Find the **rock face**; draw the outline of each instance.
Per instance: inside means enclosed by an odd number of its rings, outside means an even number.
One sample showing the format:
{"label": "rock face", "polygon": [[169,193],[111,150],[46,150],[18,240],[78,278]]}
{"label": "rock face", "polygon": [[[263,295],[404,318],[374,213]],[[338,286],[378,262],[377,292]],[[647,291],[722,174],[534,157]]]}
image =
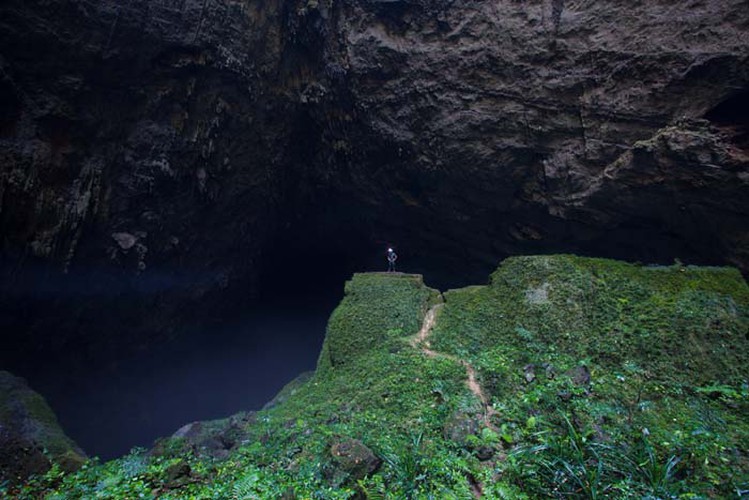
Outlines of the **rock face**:
{"label": "rock face", "polygon": [[209,292],[230,288],[232,277],[252,275],[259,251],[272,225],[280,191],[275,187],[290,162],[284,159],[291,120],[276,120],[283,111],[283,89],[269,91],[282,64],[280,25],[265,18],[281,17],[280,6],[269,5],[261,12],[240,2],[102,2],[74,1],[59,3],[17,1],[2,5],[2,117],[0,188],[0,231],[3,236],[3,331],[18,331],[19,349],[37,345],[54,350],[60,345],[82,343],[95,354],[112,347],[125,322],[136,344],[144,331],[168,333],[175,317],[191,315],[183,304],[206,304],[196,315],[219,314]]}
{"label": "rock face", "polygon": [[177,319],[214,318],[255,289],[257,273],[276,238],[293,235],[291,252],[317,248],[347,253],[361,241],[396,241],[444,266],[481,267],[511,253],[570,251],[644,260],[727,262],[749,270],[747,110],[749,79],[748,11],[741,0],[679,3],[594,1],[309,0],[250,2],[238,0],[33,1],[9,0],[0,5],[0,204],[2,329],[13,333],[9,351],[79,346],[94,355],[170,332]]}
{"label": "rock face", "polygon": [[[408,228],[426,227],[445,249],[458,240],[470,255],[545,251],[550,247],[649,260],[684,256],[731,261],[747,269],[739,233],[746,234],[746,225],[737,220],[747,215],[747,143],[732,142],[739,128],[746,134],[746,114],[717,127],[680,118],[701,118],[725,99],[735,96],[735,106],[747,107],[745,90],[748,78],[747,12],[739,12],[739,2],[694,2],[688,5],[662,1],[630,3],[555,0],[544,2],[360,2],[348,7],[344,32],[355,101],[367,109],[365,121],[374,136],[390,144],[391,158],[373,153],[360,166],[361,191],[375,192],[383,206],[410,206]],[[718,244],[720,251],[706,250],[706,239]],[[708,219],[720,220],[720,228],[710,227]]]}
{"label": "rock face", "polygon": [[151,453],[158,455],[168,452],[193,453],[203,456],[208,456],[218,459],[226,458],[233,449],[245,443],[247,436],[247,426],[253,423],[255,419],[254,412],[241,412],[227,418],[218,420],[193,422],[185,425],[174,433],[171,440],[165,440],[157,441]]}
{"label": "rock face", "polygon": [[7,481],[12,483],[26,478],[31,474],[39,474],[48,471],[52,461],[57,462],[64,471],[74,471],[82,465],[86,457],[83,451],[70,439],[65,435],[52,411],[42,397],[27,386],[25,381],[5,371],[0,371],[0,483]]}

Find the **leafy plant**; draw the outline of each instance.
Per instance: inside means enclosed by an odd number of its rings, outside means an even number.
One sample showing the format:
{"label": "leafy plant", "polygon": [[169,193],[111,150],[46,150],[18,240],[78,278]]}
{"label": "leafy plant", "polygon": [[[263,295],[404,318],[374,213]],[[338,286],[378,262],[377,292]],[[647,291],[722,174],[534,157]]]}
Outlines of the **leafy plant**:
{"label": "leafy plant", "polygon": [[664,495],[668,496],[676,494],[675,475],[678,471],[678,467],[681,460],[676,455],[672,455],[664,460],[660,460],[652,446],[644,435],[641,448],[641,452],[637,462],[637,469],[646,484],[652,489],[652,493],[659,495]]}
{"label": "leafy plant", "polygon": [[423,433],[411,434],[410,441],[407,447],[403,448],[398,452],[389,452],[384,454],[383,458],[391,473],[395,484],[400,492],[410,499],[418,491],[421,484],[426,480],[428,472],[423,466],[422,459],[422,447]]}
{"label": "leafy plant", "polygon": [[256,469],[251,469],[235,482],[232,487],[232,500],[255,500],[260,498],[260,472]]}

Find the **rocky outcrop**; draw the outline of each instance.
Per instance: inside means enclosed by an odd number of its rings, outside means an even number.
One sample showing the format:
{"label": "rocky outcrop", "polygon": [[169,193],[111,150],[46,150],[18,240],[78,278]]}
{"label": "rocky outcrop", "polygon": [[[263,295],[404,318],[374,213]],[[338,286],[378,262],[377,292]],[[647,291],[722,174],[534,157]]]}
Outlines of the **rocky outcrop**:
{"label": "rocky outcrop", "polygon": [[218,318],[257,289],[257,273],[279,237],[302,255],[340,253],[360,264],[382,242],[398,242],[404,260],[476,276],[508,253],[570,251],[647,261],[730,262],[748,270],[746,114],[749,52],[745,42],[749,15],[740,0],[683,3],[539,0],[532,1],[316,0],[249,2],[236,0],[34,1],[9,0],[0,5],[0,96],[0,232],[2,239],[0,328],[13,334],[7,351],[70,348],[97,356],[171,333],[179,321]]}
{"label": "rocky outcrop", "polygon": [[58,464],[62,470],[70,472],[78,469],[86,459],[84,452],[66,435],[60,427],[55,416],[41,395],[30,389],[24,380],[4,371],[0,371],[0,483],[7,481],[12,483],[24,480],[32,474],[40,474],[48,471],[53,462]]}
{"label": "rocky outcrop", "polygon": [[150,452],[155,455],[170,455],[179,456],[186,453],[192,453],[202,456],[207,456],[218,459],[225,459],[232,450],[246,443],[248,438],[247,427],[255,422],[255,412],[241,412],[224,419],[192,422],[178,429],[170,438],[158,440]]}
{"label": "rocky outcrop", "polygon": [[[215,459],[225,459],[235,449],[245,444],[249,441],[248,429],[254,425],[257,420],[255,411],[240,412],[223,419],[190,422],[176,431],[171,437],[157,440],[150,452],[153,456],[160,456],[166,455],[177,456],[187,453],[211,457]],[[310,371],[301,373],[281,389],[262,409],[267,410],[274,408],[291,398],[308,382],[312,379],[314,372]]]}

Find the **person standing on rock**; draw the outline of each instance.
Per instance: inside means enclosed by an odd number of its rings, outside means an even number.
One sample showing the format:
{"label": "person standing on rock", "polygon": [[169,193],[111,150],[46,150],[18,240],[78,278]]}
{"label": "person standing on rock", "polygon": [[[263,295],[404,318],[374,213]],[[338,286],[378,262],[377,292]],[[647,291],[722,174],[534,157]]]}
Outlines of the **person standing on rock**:
{"label": "person standing on rock", "polygon": [[397,255],[392,248],[388,248],[387,254],[388,264],[388,272],[395,272],[395,264],[397,259]]}

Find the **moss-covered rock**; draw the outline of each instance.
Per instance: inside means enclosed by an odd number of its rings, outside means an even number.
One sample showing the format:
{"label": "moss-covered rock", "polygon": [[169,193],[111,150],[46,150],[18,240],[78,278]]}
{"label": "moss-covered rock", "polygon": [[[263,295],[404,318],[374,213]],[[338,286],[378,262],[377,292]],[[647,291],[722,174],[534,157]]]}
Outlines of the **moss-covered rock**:
{"label": "moss-covered rock", "polygon": [[466,446],[469,442],[469,438],[478,434],[481,427],[482,418],[475,412],[469,412],[460,410],[453,413],[445,422],[443,435],[445,439],[453,442],[461,446]]}
{"label": "moss-covered rock", "polygon": [[392,340],[415,334],[419,329],[428,304],[437,292],[425,286],[421,275],[394,273],[355,274],[345,287],[345,296],[339,307],[335,309],[330,318],[325,341],[318,365],[318,371],[324,371],[330,368],[353,363],[358,356],[392,345]]}
{"label": "moss-covered rock", "polygon": [[64,470],[70,472],[78,469],[86,460],[84,452],[69,438],[65,435],[58,422],[56,417],[42,396],[31,389],[23,379],[4,371],[0,371],[0,483],[7,480],[14,482],[22,480],[33,474],[45,473],[55,462]]}
{"label": "moss-covered rock", "polygon": [[294,396],[301,387],[312,379],[314,372],[308,371],[309,372],[304,372],[287,384],[267,403],[262,407],[265,411],[281,404],[289,398]]}
{"label": "moss-covered rock", "polygon": [[331,447],[330,452],[333,459],[342,473],[355,480],[360,480],[377,471],[383,461],[378,457],[365,445],[360,440],[349,438],[340,438],[335,441]]}
{"label": "moss-covered rock", "polygon": [[[600,369],[617,370],[628,362],[637,364],[657,378],[703,385],[717,382],[740,384],[748,377],[743,361],[749,353],[747,341],[749,289],[738,271],[729,268],[665,267],[648,267],[601,259],[564,256],[517,257],[506,260],[492,276],[490,287],[447,293],[447,305],[436,330],[435,345],[448,352],[467,351],[475,355],[500,346],[517,354],[524,366],[562,355],[572,360],[594,360]],[[545,290],[545,300],[537,300],[538,289]]]}
{"label": "moss-covered rock", "polygon": [[[554,480],[576,484],[576,478],[595,473],[590,464],[601,464],[602,475],[590,495],[612,490],[623,496],[636,496],[633,485],[617,486],[618,482],[647,472],[626,470],[614,464],[629,461],[664,467],[671,457],[678,461],[669,478],[671,487],[659,486],[659,495],[695,490],[708,495],[729,495],[747,482],[747,466],[749,374],[745,361],[749,355],[749,288],[737,270],[725,268],[649,267],[608,260],[562,255],[508,258],[492,276],[490,286],[450,291],[432,337],[433,349],[463,358],[476,367],[494,406],[501,414],[500,424],[524,464],[520,470],[506,467],[507,477],[533,491],[552,494]],[[542,474],[529,475],[521,469],[544,471],[550,467],[565,470],[573,470],[556,478]],[[728,391],[717,398],[721,403],[704,396],[715,386]],[[594,440],[609,442],[606,449],[590,445]],[[678,475],[690,478],[676,487]]]}
{"label": "moss-covered rock", "polygon": [[241,412],[227,418],[214,420],[190,422],[179,429],[170,437],[158,440],[150,453],[156,456],[176,457],[186,454],[190,454],[217,459],[224,459],[228,457],[233,449],[247,443],[249,434],[247,430],[255,421],[255,412]]}
{"label": "moss-covered rock", "polygon": [[18,482],[34,474],[42,474],[48,471],[51,465],[42,448],[32,441],[24,438],[16,432],[2,426],[0,430],[0,462],[0,483],[5,481],[12,482]]}

